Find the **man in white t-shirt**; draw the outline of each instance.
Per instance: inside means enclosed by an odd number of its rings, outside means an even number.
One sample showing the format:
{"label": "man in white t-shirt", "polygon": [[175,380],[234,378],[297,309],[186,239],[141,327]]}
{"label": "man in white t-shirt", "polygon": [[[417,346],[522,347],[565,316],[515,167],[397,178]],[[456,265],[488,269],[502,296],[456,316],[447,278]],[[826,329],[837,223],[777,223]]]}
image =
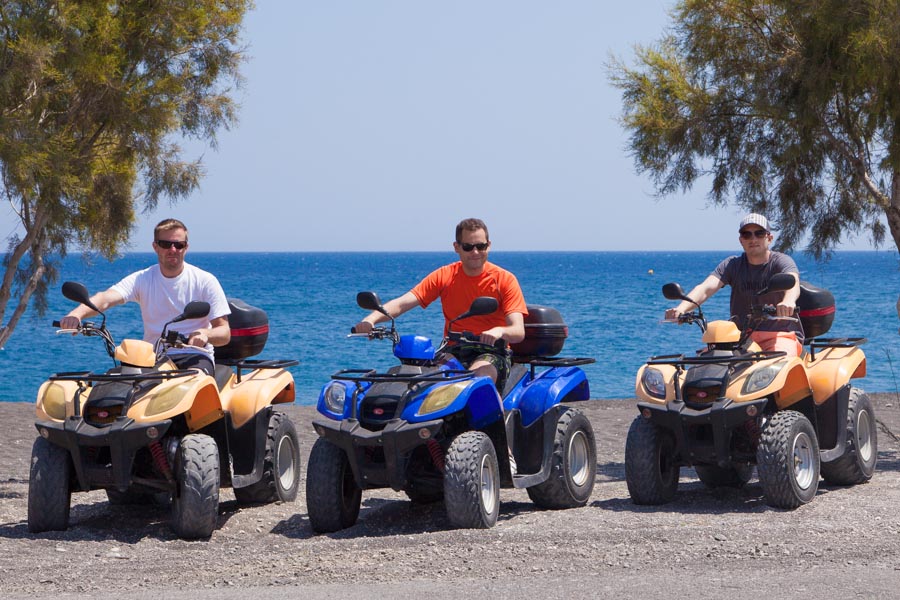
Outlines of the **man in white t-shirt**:
{"label": "man in white t-shirt", "polygon": [[[214,371],[213,347],[225,345],[230,341],[230,329],[227,317],[230,311],[223,289],[213,275],[185,262],[188,245],[188,231],[183,223],[175,219],[165,219],[155,227],[153,246],[158,258],[158,264],[129,275],[107,290],[93,295],[91,301],[101,312],[131,300],[140,305],[144,329],[144,340],[154,344],[159,339],[163,326],[181,313],[190,301],[204,301],[209,303],[210,311],[207,317],[186,320],[170,326],[188,338],[187,344],[179,348],[170,348],[168,355],[180,369],[198,368],[212,375]],[[80,304],[59,322],[63,329],[75,329],[83,319],[98,314],[86,306]]]}

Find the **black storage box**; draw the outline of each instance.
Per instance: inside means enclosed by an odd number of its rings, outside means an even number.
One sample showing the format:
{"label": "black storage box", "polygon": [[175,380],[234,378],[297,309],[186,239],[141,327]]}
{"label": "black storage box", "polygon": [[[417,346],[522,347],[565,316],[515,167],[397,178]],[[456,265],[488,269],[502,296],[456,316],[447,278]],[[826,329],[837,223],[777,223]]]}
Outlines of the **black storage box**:
{"label": "black storage box", "polygon": [[525,318],[525,337],[523,341],[510,346],[515,356],[552,357],[561,352],[568,334],[568,328],[559,312],[553,308],[537,305],[527,305],[528,314]]}
{"label": "black storage box", "polygon": [[231,341],[224,346],[215,348],[215,359],[230,360],[236,360],[250,357],[261,353],[267,340],[269,329],[267,313],[259,308],[251,306],[239,299],[228,298],[228,302],[231,313],[228,317],[231,333]]}
{"label": "black storage box", "polygon": [[800,280],[800,295],[798,300],[799,316],[806,340],[823,335],[831,328],[836,310],[834,297],[828,290],[813,286],[807,282]]}

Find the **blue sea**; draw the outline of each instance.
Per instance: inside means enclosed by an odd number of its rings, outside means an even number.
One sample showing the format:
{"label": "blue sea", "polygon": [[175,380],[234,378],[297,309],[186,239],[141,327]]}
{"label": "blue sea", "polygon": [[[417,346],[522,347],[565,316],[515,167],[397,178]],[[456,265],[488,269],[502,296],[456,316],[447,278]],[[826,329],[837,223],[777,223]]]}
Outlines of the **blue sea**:
{"label": "blue sea", "polygon": [[[376,291],[384,302],[407,291],[428,272],[455,259],[451,252],[415,253],[189,253],[188,261],[217,275],[227,294],[267,311],[270,323],[269,340],[260,358],[300,360],[299,365],[291,369],[297,384],[297,403],[314,404],[331,373],[343,368],[385,368],[395,363],[389,342],[347,338],[348,330],[366,314],[354,301],[360,290]],[[562,356],[595,357],[596,363],[585,367],[594,398],[633,398],[635,372],[650,355],[692,351],[702,346],[698,328],[659,322],[670,303],[661,296],[661,285],[677,281],[687,290],[706,277],[727,252],[494,252],[490,260],[516,273],[528,303],[551,306],[560,311],[570,329]],[[869,392],[895,392],[900,374],[900,343],[895,302],[900,291],[896,251],[837,252],[829,262],[819,264],[803,254],[795,255],[804,280],[832,291],[837,300],[837,315],[829,336],[866,336],[868,374],[858,385]],[[78,255],[63,260],[60,280],[48,296],[49,310],[42,318],[27,312],[0,355],[0,362],[6,375],[0,383],[0,401],[33,401],[40,383],[55,371],[104,370],[112,365],[99,339],[57,334],[51,324],[74,306],[58,292],[63,280],[82,281],[92,293],[108,288],[126,274],[155,263],[154,253],[133,253],[111,263],[100,258],[87,263]],[[399,332],[426,335],[439,342],[444,320],[437,302],[426,310],[414,309],[396,320]],[[132,303],[109,310],[106,322],[116,341],[129,337],[142,338],[139,308]],[[728,318],[728,287],[703,305],[709,319]]]}

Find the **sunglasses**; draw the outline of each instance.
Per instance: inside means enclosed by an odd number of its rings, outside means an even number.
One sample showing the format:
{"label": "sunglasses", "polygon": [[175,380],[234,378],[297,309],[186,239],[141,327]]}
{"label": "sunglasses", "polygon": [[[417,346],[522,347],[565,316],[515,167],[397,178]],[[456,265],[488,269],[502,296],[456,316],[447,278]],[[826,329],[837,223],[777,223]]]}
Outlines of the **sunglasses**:
{"label": "sunglasses", "polygon": [[459,243],[461,249],[465,252],[470,252],[477,248],[481,252],[485,251],[490,247],[490,242],[486,242],[484,243],[477,243],[473,244],[469,243]]}
{"label": "sunglasses", "polygon": [[739,232],[742,239],[748,240],[754,237],[759,238],[764,238],[770,233],[764,229],[749,231],[751,230],[742,230]]}
{"label": "sunglasses", "polygon": [[177,250],[182,250],[188,246],[187,242],[178,241],[160,240],[156,240],[156,244],[160,247],[167,250],[173,247]]}

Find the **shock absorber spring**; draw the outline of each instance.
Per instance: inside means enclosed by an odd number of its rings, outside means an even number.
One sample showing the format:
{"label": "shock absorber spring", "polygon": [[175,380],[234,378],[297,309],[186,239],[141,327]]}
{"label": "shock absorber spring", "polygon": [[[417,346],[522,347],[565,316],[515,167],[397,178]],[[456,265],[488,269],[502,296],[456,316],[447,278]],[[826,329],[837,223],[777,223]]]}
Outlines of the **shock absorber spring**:
{"label": "shock absorber spring", "polygon": [[427,439],[426,445],[431,456],[433,463],[438,470],[443,474],[445,466],[444,459],[444,453],[439,443],[433,439]]}
{"label": "shock absorber spring", "polygon": [[148,446],[153,457],[154,462],[157,468],[165,477],[169,482],[173,481],[173,475],[169,464],[166,458],[165,453],[159,441],[154,441]]}

